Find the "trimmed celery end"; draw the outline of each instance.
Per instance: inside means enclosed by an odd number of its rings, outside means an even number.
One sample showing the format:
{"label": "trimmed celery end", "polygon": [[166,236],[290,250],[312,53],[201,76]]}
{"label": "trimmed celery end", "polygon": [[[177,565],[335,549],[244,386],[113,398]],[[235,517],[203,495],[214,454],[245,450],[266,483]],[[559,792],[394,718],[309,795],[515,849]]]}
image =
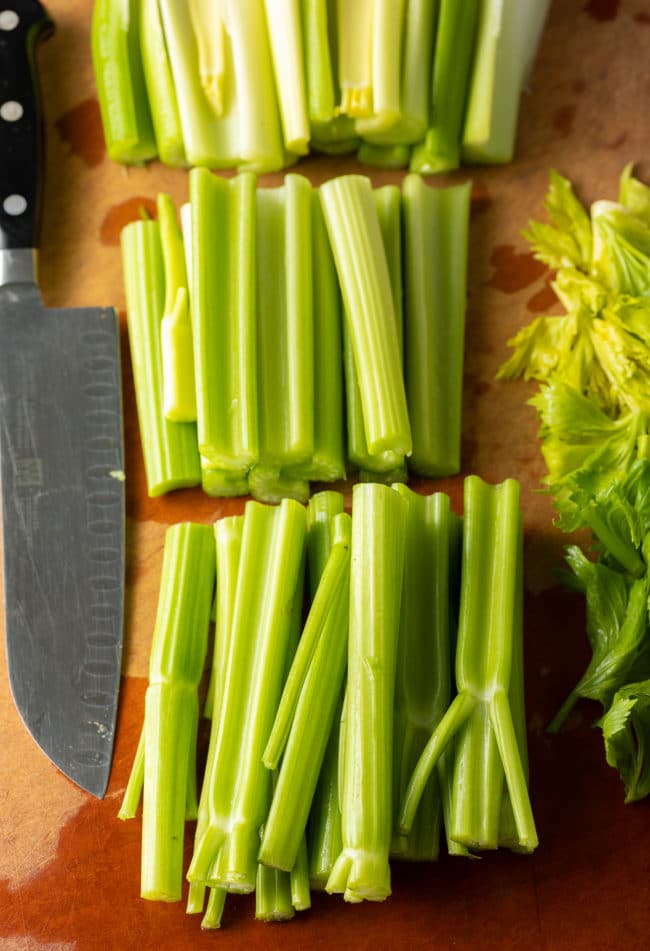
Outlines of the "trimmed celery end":
{"label": "trimmed celery end", "polygon": [[190,175],[191,228],[192,236],[192,298],[195,352],[198,440],[205,468],[229,471],[241,479],[259,457],[257,398],[257,373],[255,277],[256,257],[256,177],[251,173],[243,173],[229,180],[214,175],[205,169],[193,169]]}
{"label": "trimmed celery end", "polygon": [[206,464],[201,471],[201,482],[203,490],[208,496],[219,498],[238,498],[250,494],[248,475],[223,469],[215,469]]}
{"label": "trimmed celery end", "polygon": [[373,111],[373,73],[372,69],[373,41],[374,0],[359,0],[351,5],[348,0],[337,0],[336,21],[337,27],[338,75],[340,95],[339,113],[353,118],[370,117]]}
{"label": "trimmed celery end", "polygon": [[308,502],[310,491],[309,482],[298,475],[294,475],[274,466],[255,465],[248,474],[248,490],[251,496],[261,502],[272,504],[278,503],[283,499],[291,499],[303,503]]}
{"label": "trimmed celery end", "polygon": [[362,164],[374,167],[392,169],[408,168],[412,149],[405,145],[381,145],[363,141],[357,151],[357,158]]}
{"label": "trimmed celery end", "polygon": [[309,867],[306,837],[303,836],[299,848],[295,864],[290,873],[291,896],[292,904],[296,911],[301,911],[308,910],[311,906],[311,891],[309,877]]}
{"label": "trimmed celery end", "polygon": [[259,864],[257,870],[257,875],[255,889],[255,919],[269,922],[291,920],[295,915],[295,909],[292,903],[290,875],[286,872]]}
{"label": "trimmed celery end", "polygon": [[464,161],[476,163],[507,163],[513,159],[521,96],[550,4],[550,0],[482,0],[475,55],[469,90],[462,140],[462,157]]}
{"label": "trimmed celery end", "polygon": [[[257,189],[257,302],[258,316],[257,327],[260,465],[262,469],[285,469],[311,461],[314,449],[314,341],[312,259],[311,184],[302,176],[288,173],[281,187]],[[251,489],[257,484],[254,470],[250,475]]]}
{"label": "trimmed celery end", "polygon": [[189,7],[193,31],[197,41],[199,75],[203,90],[217,117],[222,117],[225,111],[227,66],[226,59],[226,40],[223,19],[222,0],[189,0]]}
{"label": "trimmed celery end", "polygon": [[372,15],[372,49],[371,53],[372,97],[372,114],[367,117],[359,117],[355,123],[356,132],[362,136],[375,132],[388,132],[398,123],[401,113],[401,101],[400,97],[402,58],[402,39],[404,24],[404,10],[406,0],[374,0]]}
{"label": "trimmed celery end", "polygon": [[389,451],[403,456],[410,454],[412,446],[397,327],[388,262],[383,243],[379,216],[370,180],[364,176],[346,175],[331,180],[320,187],[321,199],[342,293],[347,327],[359,384],[366,440],[369,453],[373,455]]}
{"label": "trimmed celery end", "polygon": [[163,385],[161,323],[164,310],[164,269],[159,224],[154,221],[137,221],[129,224],[122,230],[121,241],[129,341],[144,462],[149,497],[156,497],[176,488],[197,485],[201,480],[200,462],[195,423],[168,421],[163,412]]}
{"label": "trimmed celery end", "polygon": [[520,486],[511,479],[493,487],[475,476],[465,479],[465,509],[463,525],[463,555],[458,642],[456,656],[456,682],[458,691],[421,755],[402,802],[400,828],[409,831],[428,776],[450,741],[456,737],[451,813],[450,837],[470,849],[496,849],[499,843],[504,777],[511,805],[518,851],[533,852],[538,841],[527,788],[526,758],[521,754],[509,698],[514,663],[521,648],[514,643],[521,632],[518,616],[522,572],[519,562],[522,556],[522,522],[519,506]]}
{"label": "trimmed celery end", "polygon": [[393,488],[374,484],[358,484],[353,488],[347,691],[341,797],[343,849],[335,863],[326,886],[327,892],[342,892],[347,901],[384,900],[391,892],[389,857],[392,826],[392,785],[393,709],[405,539],[404,526],[407,504]]}
{"label": "trimmed celery end", "polygon": [[91,28],[91,45],[93,66],[107,151],[113,161],[129,164],[141,164],[156,157],[157,149],[149,106],[140,49],[140,26],[138,12],[138,0],[96,0],[93,9]]}
{"label": "trimmed celery end", "polygon": [[138,744],[119,812],[117,817],[124,820],[135,817],[141,796],[144,780],[144,749],[145,737],[144,728],[141,731]]}
{"label": "trimmed celery end", "polygon": [[198,724],[198,689],[206,654],[215,571],[213,538],[210,526],[182,523],[170,527],[166,532],[159,598],[150,661],[149,684],[145,698],[143,811],[142,820],[141,896],[146,899],[176,901],[181,897],[185,812],[195,817],[196,776],[195,771],[196,735]]}
{"label": "trimmed celery end", "polygon": [[229,634],[232,623],[241,549],[243,526],[243,516],[237,515],[218,519],[214,526],[216,561],[216,585],[215,630],[211,671],[205,703],[204,716],[212,718],[221,690],[217,685],[225,670],[229,641]]}
{"label": "trimmed celery end", "polygon": [[151,113],[158,156],[163,163],[173,167],[185,167],[187,164],[177,99],[160,12],[159,0],[140,0],[139,23],[139,30],[144,79]]}
{"label": "trimmed celery end", "polygon": [[208,894],[208,899],[206,909],[201,922],[201,926],[202,930],[216,930],[220,928],[227,895],[226,889],[217,888],[210,888]]}
{"label": "trimmed celery end", "polygon": [[403,185],[405,288],[405,372],[409,412],[413,436],[413,453],[407,462],[411,471],[419,475],[433,477],[456,474],[460,469],[462,390],[465,328],[469,211],[471,187],[469,183],[445,188],[430,188],[418,175],[407,175]]}
{"label": "trimmed celery end", "polygon": [[285,148],[290,152],[299,155],[308,154],[310,136],[305,85],[303,39],[302,34],[300,0],[264,0],[267,30],[269,39]]}
{"label": "trimmed celery end", "polygon": [[199,882],[241,893],[250,892],[255,888],[260,829],[268,811],[271,775],[262,764],[262,755],[274,718],[286,670],[294,620],[297,590],[301,581],[306,528],[306,510],[295,501],[287,500],[275,507],[249,501],[245,508],[237,586],[218,716],[213,718],[211,736],[211,783],[202,792],[209,816],[196,843],[188,874],[189,882]]}
{"label": "trimmed celery end", "polygon": [[432,98],[432,111],[431,122],[423,143],[414,148],[411,164],[411,171],[423,174],[432,174],[453,170],[459,167],[461,159],[461,139],[479,15],[480,0],[466,0],[462,3],[452,0],[441,0],[433,61]]}

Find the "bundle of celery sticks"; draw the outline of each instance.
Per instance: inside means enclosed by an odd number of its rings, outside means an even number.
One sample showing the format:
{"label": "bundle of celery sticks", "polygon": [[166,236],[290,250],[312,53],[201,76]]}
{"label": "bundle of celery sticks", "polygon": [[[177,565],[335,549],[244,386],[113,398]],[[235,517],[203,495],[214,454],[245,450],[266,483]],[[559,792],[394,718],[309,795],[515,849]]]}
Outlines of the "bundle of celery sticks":
{"label": "bundle of celery sticks", "polygon": [[171,166],[203,166],[267,172],[286,168],[311,151],[335,154],[355,153],[363,163],[430,174],[457,168],[462,163],[507,163],[513,157],[520,100],[551,0],[186,0],[95,0],[92,28],[93,59],[108,153],[116,162],[141,163],[157,157]]}
{"label": "bundle of celery sticks", "polygon": [[289,497],[306,502],[314,483],[332,483],[354,472],[364,481],[407,481],[410,474],[435,478],[459,472],[470,191],[469,183],[433,189],[418,175],[406,175],[401,189],[395,185],[374,189],[366,176],[343,175],[314,188],[306,178],[290,172],[279,187],[262,188],[250,171],[225,180],[206,169],[192,169],[189,178],[189,203],[178,214],[169,196],[159,195],[157,219],[130,222],[121,233],[129,336],[148,491],[152,497],[179,487],[201,484],[208,494],[220,497],[247,496],[270,502]]}
{"label": "bundle of celery sticks", "polygon": [[[255,915],[262,920],[285,920],[311,905],[311,889],[343,895],[347,902],[382,901],[391,894],[391,859],[435,860],[443,838],[450,853],[463,856],[500,846],[528,853],[538,840],[528,794],[523,679],[522,598],[522,525],[519,484],[513,479],[492,486],[473,475],[465,479],[464,518],[453,514],[446,494],[420,495],[403,485],[356,484],[349,515],[340,492],[326,491],[313,495],[307,507],[289,499],[274,507],[250,500],[241,514],[220,519],[214,526],[181,522],[167,530],[142,735],[119,816],[134,817],[142,794],[142,898],[179,902],[189,878],[187,913],[203,914],[203,928],[219,928],[228,893],[255,893]],[[198,764],[196,755],[202,678],[209,648],[212,660],[203,714],[211,720],[207,760]],[[184,866],[186,819],[196,819],[192,860]],[[210,646],[212,599],[216,624]]]}

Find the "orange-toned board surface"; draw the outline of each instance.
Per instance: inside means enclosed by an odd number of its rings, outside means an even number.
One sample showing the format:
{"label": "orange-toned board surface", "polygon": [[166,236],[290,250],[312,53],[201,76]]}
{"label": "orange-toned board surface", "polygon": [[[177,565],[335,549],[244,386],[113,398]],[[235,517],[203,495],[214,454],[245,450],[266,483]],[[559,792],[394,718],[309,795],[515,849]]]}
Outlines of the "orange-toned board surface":
{"label": "orange-toned board surface", "polygon": [[[4,949],[177,949],[206,947],[515,949],[565,951],[648,948],[650,929],[650,803],[624,806],[621,782],[605,764],[600,736],[591,726],[598,709],[580,705],[560,736],[548,737],[543,727],[577,677],[587,656],[582,603],[558,588],[552,571],[561,563],[563,538],[553,528],[549,500],[536,493],[543,473],[528,385],[496,383],[493,375],[507,353],[506,340],[535,314],[556,306],[545,269],[532,259],[519,232],[531,216],[539,216],[551,166],[573,179],[584,201],[615,196],[622,165],[635,160],[641,177],[650,182],[650,7],[647,0],[555,0],[523,105],[516,162],[505,168],[466,170],[451,178],[473,180],[462,473],[476,472],[490,481],[513,475],[522,481],[526,529],[526,669],[532,792],[541,845],[533,858],[497,852],[477,861],[442,859],[436,866],[394,866],[392,897],[381,905],[348,906],[338,897],[315,896],[312,910],[281,926],[254,922],[252,899],[232,897],[219,933],[201,933],[198,917],[187,917],[181,904],[167,906],[139,900],[139,819],[124,824],[115,818],[140,728],[165,526],[182,518],[209,522],[234,508],[189,491],[159,501],[146,498],[126,339],[123,345],[127,491],[127,581],[124,665],[114,765],[107,796],[101,803],[78,790],[44,758],[22,726],[9,694],[4,660],[0,665],[0,946]],[[88,53],[91,0],[51,0],[49,8],[58,28],[39,54],[48,150],[40,270],[44,297],[48,305],[124,304],[118,240],[120,227],[164,188],[180,201],[187,196],[187,174],[159,166],[126,170],[107,161]],[[343,170],[361,168],[352,160],[312,159],[298,168],[316,183]],[[461,478],[442,483],[459,509]],[[376,183],[400,180],[400,173],[370,172]]]}

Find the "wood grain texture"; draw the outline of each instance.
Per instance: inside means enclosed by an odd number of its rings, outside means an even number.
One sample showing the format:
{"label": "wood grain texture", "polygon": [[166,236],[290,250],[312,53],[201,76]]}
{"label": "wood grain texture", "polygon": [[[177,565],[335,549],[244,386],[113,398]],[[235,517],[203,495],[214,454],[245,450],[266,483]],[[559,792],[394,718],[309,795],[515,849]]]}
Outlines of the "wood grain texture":
{"label": "wood grain texture", "polygon": [[[392,898],[380,905],[347,906],[337,897],[315,896],[313,909],[284,926],[255,923],[251,899],[232,896],[220,934],[202,934],[199,919],[185,916],[183,906],[146,903],[139,899],[139,819],[123,824],[115,817],[139,734],[165,527],[181,518],[207,522],[241,507],[241,502],[217,502],[191,490],[153,501],[146,498],[126,337],[123,341],[127,493],[127,588],[124,668],[114,766],[107,797],[100,803],[75,788],[42,756],[22,726],[10,697],[4,661],[0,666],[0,947],[8,949],[177,949],[211,947],[379,949],[524,949],[528,951],[602,951],[647,948],[650,929],[650,802],[624,807],[621,781],[605,764],[600,734],[591,727],[597,708],[581,704],[559,737],[546,736],[543,727],[581,671],[587,655],[582,602],[557,588],[552,571],[561,563],[563,539],[553,527],[549,500],[537,491],[544,471],[532,408],[525,403],[534,387],[494,382],[495,372],[508,353],[506,341],[535,314],[558,308],[549,286],[549,274],[532,259],[520,232],[530,218],[540,216],[551,166],[570,178],[585,201],[616,196],[619,173],[627,162],[636,161],[639,176],[650,183],[650,7],[646,0],[555,0],[523,104],[516,159],[508,168],[469,168],[440,181],[473,180],[463,438],[463,474],[474,472],[493,482],[512,475],[522,481],[526,534],[526,669],[532,792],[541,845],[532,858],[498,853],[473,862],[445,859],[429,867],[394,865]],[[47,161],[40,275],[47,305],[124,305],[118,240],[120,227],[165,189],[179,202],[187,198],[187,174],[158,165],[126,170],[108,162],[104,148],[89,55],[90,0],[50,0],[48,7],[58,29],[39,54],[47,142]],[[347,169],[369,173],[376,184],[401,181],[401,173],[369,171],[351,160],[311,158],[298,166],[315,184]],[[460,508],[461,477],[437,482]],[[277,182],[281,176],[265,176],[263,185]]]}

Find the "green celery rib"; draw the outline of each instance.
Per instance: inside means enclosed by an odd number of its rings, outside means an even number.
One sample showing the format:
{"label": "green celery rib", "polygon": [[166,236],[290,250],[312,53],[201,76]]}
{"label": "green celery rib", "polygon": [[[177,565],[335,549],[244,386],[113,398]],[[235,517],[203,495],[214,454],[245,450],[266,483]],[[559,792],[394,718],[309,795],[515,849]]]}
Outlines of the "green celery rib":
{"label": "green celery rib", "polygon": [[260,465],[282,469],[311,461],[314,449],[314,351],[311,228],[311,184],[302,176],[288,173],[281,187],[257,189],[257,236],[258,380]]}
{"label": "green celery rib", "polygon": [[183,167],[187,165],[178,105],[160,13],[159,0],[140,0],[140,11],[139,34],[144,78],[153,125],[158,156],[163,163],[173,167]]}
{"label": "green celery rib", "polygon": [[223,20],[223,0],[188,0],[193,31],[197,41],[198,65],[201,84],[207,99],[211,105],[216,116],[222,117],[225,111],[226,77],[227,73],[225,32]]}
{"label": "green celery rib", "polygon": [[221,928],[222,917],[224,909],[227,893],[224,889],[210,887],[206,909],[201,924],[202,930],[215,930]]}
{"label": "green celery rib", "polygon": [[402,38],[404,25],[405,0],[374,0],[372,18],[372,50],[371,54],[372,72],[372,115],[358,118],[355,123],[356,132],[362,136],[374,132],[387,132],[397,124],[401,113]]}
{"label": "green celery rib", "polygon": [[303,835],[299,848],[295,864],[290,873],[291,894],[292,904],[296,911],[301,911],[308,910],[311,906],[311,889],[309,877],[309,859],[308,857],[306,835]]}
{"label": "green celery rib", "polygon": [[144,780],[144,748],[145,736],[143,727],[140,734],[139,740],[131,770],[118,815],[118,818],[125,820],[135,817],[142,792]]}
{"label": "green celery rib", "polygon": [[[404,576],[396,677],[394,751],[394,791],[396,805],[400,802],[411,774],[430,736],[449,705],[451,692],[450,623],[450,593],[449,570],[453,516],[448,495],[441,493],[423,496],[399,484],[396,489],[408,503]],[[394,829],[392,851],[396,856],[412,859],[434,859],[438,857],[441,832],[442,798],[438,775],[432,772],[415,823],[407,837],[401,835],[398,828]]]}
{"label": "green celery rib", "polygon": [[191,817],[195,817],[195,761],[198,720],[198,687],[205,661],[215,574],[213,537],[210,526],[181,523],[168,528],[166,535],[158,605],[150,659],[149,684],[145,698],[143,814],[142,823],[141,896],[148,899],[174,901],[181,899],[184,825],[188,803]]}
{"label": "green celery rib", "polygon": [[241,549],[243,526],[243,516],[235,515],[218,519],[214,526],[216,558],[216,616],[213,655],[210,678],[205,702],[204,715],[211,719],[221,689],[217,686],[224,672],[232,621]]}
{"label": "green celery rib", "polygon": [[459,167],[461,158],[461,140],[477,30],[481,0],[464,0],[463,4],[455,0],[441,0],[433,60],[432,95],[432,110],[431,121],[423,143],[414,148],[410,167],[413,172],[429,174],[453,170]]}
{"label": "green celery rib", "polygon": [[340,113],[353,118],[370,117],[373,110],[372,68],[373,42],[374,0],[357,0],[351,5],[348,0],[337,0],[336,20],[337,26],[338,75],[340,94]]}
{"label": "green celery rib", "polygon": [[304,58],[300,0],[264,0],[267,30],[269,38],[285,147],[289,152],[299,155],[308,154],[310,136],[305,87]]}
{"label": "green celery rib", "polygon": [[285,674],[295,608],[295,598],[301,576],[306,527],[306,510],[295,501],[285,500],[278,506],[267,506],[249,500],[245,508],[239,570],[229,645],[218,716],[213,718],[210,743],[213,747],[211,772],[214,779],[202,794],[206,796],[208,820],[195,847],[188,874],[189,881],[222,887],[235,892],[251,892],[255,886],[260,829],[268,809],[271,775],[262,764],[262,753],[272,725]]}
{"label": "green celery rib", "polygon": [[321,199],[342,293],[348,330],[359,383],[367,446],[371,454],[393,451],[401,455],[410,455],[412,444],[389,269],[383,244],[379,217],[370,180],[363,176],[347,175],[330,180],[320,187]]}
{"label": "green celery rib", "polygon": [[140,164],[157,156],[157,150],[144,77],[140,49],[139,0],[96,0],[93,9],[91,28],[91,45],[93,66],[107,151],[113,161],[129,164]]}
{"label": "green celery rib", "polygon": [[404,528],[406,501],[392,488],[375,484],[358,484],[353,487],[347,692],[341,778],[342,850],[334,865],[326,886],[328,893],[342,892],[347,901],[384,900],[391,892],[389,857],[392,825],[392,757],[393,707],[405,540]]}
{"label": "green celery rib", "polygon": [[248,490],[251,496],[257,500],[272,504],[277,503],[286,498],[304,503],[308,502],[310,491],[309,481],[279,467],[257,464],[251,470],[248,477]]}
{"label": "green celery rib", "polygon": [[407,175],[403,184],[404,252],[405,270],[405,372],[409,413],[413,436],[413,452],[408,462],[409,468],[418,475],[433,477],[455,474],[460,470],[460,456],[469,216],[471,188],[470,183],[444,188],[429,187],[418,175]]}
{"label": "green celery rib", "polygon": [[163,394],[161,324],[164,307],[164,272],[159,224],[153,221],[137,221],[129,224],[122,230],[121,241],[129,341],[144,462],[149,496],[155,497],[176,488],[200,484],[201,479],[200,462],[195,423],[166,421],[163,410]]}
{"label": "green celery rib", "polygon": [[258,866],[255,890],[255,919],[263,921],[286,921],[292,919],[295,915],[295,909],[292,903],[290,876],[288,872],[265,866],[261,862]]}
{"label": "green celery rib", "polygon": [[198,441],[205,468],[222,469],[242,477],[258,459],[257,372],[255,277],[256,257],[256,177],[251,173],[243,173],[229,180],[214,175],[205,169],[193,169],[190,175],[190,193],[192,244],[191,292],[194,332],[197,402]]}
{"label": "green celery rib", "polygon": [[203,490],[207,495],[218,498],[234,498],[249,495],[250,489],[247,474],[223,469],[216,469],[206,463],[201,469],[201,482]]}
{"label": "green celery rib", "polygon": [[465,161],[479,163],[508,163],[514,154],[519,106],[523,87],[527,77],[550,4],[550,0],[482,0],[473,69],[470,84],[462,141],[462,157]]}

